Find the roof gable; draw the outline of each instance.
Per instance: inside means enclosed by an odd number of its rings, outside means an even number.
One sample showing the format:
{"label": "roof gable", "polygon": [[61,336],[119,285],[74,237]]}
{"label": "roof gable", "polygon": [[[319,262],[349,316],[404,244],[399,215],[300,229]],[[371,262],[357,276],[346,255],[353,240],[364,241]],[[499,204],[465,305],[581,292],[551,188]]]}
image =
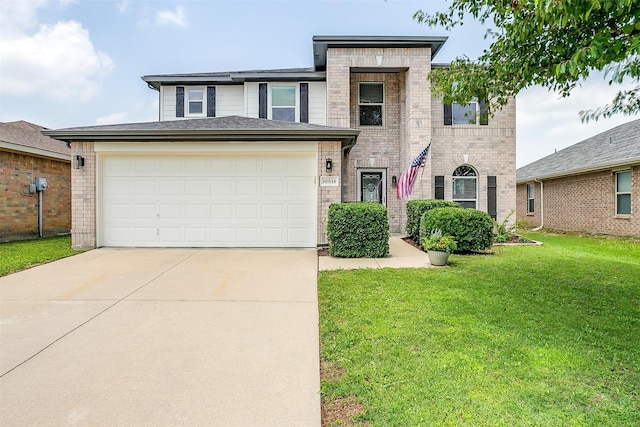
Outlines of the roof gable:
{"label": "roof gable", "polygon": [[48,128],[24,121],[17,121],[15,122],[8,122],[0,123],[0,143],[4,143],[5,148],[11,146],[14,151],[22,151],[20,147],[24,147],[24,152],[34,153],[29,149],[41,150],[46,153],[54,153],[58,155],[70,156],[71,151],[63,141],[57,140],[43,134],[40,132]]}

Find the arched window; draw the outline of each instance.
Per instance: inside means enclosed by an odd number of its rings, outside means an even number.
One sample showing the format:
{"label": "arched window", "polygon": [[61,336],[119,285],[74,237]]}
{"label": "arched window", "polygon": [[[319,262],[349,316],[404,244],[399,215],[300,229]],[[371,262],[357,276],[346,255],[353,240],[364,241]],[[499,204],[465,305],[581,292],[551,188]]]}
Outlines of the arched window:
{"label": "arched window", "polygon": [[459,167],[453,172],[452,187],[452,199],[460,204],[463,208],[477,208],[477,172],[470,166],[464,165]]}

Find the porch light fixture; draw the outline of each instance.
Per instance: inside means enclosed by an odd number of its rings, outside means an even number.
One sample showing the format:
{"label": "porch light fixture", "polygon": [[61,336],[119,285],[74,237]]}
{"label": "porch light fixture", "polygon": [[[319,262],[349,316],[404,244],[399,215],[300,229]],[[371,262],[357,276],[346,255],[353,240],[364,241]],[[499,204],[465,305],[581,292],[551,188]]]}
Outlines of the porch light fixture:
{"label": "porch light fixture", "polygon": [[397,187],[397,178],[396,176],[392,176],[391,183],[392,183],[392,187],[395,188]]}
{"label": "porch light fixture", "polygon": [[85,163],[85,158],[80,155],[75,155],[73,159],[74,165],[74,169],[81,169],[84,167]]}
{"label": "porch light fixture", "polygon": [[332,165],[332,160],[331,158],[327,158],[326,161],[326,172],[328,173],[332,172],[333,164]]}

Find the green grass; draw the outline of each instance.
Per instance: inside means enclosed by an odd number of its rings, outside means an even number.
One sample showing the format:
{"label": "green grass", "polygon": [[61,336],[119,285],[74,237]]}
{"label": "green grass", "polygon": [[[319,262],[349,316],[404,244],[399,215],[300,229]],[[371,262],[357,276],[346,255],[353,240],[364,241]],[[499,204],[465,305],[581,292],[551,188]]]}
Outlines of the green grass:
{"label": "green grass", "polygon": [[323,402],[354,395],[367,408],[354,420],[376,426],[561,426],[640,426],[640,244],[636,241],[533,233],[526,236],[544,242],[544,246],[496,247],[493,255],[450,256],[451,268],[362,270],[321,272],[319,278],[321,357],[326,365],[339,367],[347,373],[336,380],[322,382]]}
{"label": "green grass", "polygon": [[0,244],[0,277],[38,264],[52,261],[70,256],[79,253],[71,248],[71,236],[61,236],[48,238],[18,241]]}

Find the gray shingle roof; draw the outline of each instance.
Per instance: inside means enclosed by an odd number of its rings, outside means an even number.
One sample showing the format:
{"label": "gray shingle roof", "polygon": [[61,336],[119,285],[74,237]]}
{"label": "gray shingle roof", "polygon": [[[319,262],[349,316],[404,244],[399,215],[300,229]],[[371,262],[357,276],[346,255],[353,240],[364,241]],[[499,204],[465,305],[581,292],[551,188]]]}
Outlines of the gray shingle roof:
{"label": "gray shingle roof", "polygon": [[534,179],[545,179],[583,173],[636,163],[640,163],[640,119],[638,119],[618,126],[594,136],[520,168],[516,172],[516,181],[520,183],[530,181]]}
{"label": "gray shingle roof", "polygon": [[281,141],[306,140],[340,140],[345,143],[354,142],[360,131],[355,129],[334,127],[304,123],[299,123],[235,116],[226,117],[147,122],[79,127],[44,131],[45,135],[67,141],[95,141],[99,140],[140,141],[151,141],[168,140],[177,142],[184,141],[212,141],[277,140]]}
{"label": "gray shingle roof", "polygon": [[317,71],[312,67],[302,68],[276,69],[266,70],[229,71],[219,72],[189,73],[150,75],[142,76],[142,80],[157,89],[163,84],[168,84],[172,85],[181,84],[241,84],[246,81],[262,81],[266,80],[275,81],[292,81],[296,80],[317,81],[322,81],[326,79],[326,73]]}
{"label": "gray shingle roof", "polygon": [[31,123],[24,121],[16,121],[14,122],[0,122],[0,141],[12,144],[64,155],[70,155],[71,151],[63,141],[53,139],[40,133],[43,130],[47,130],[47,128]]}

